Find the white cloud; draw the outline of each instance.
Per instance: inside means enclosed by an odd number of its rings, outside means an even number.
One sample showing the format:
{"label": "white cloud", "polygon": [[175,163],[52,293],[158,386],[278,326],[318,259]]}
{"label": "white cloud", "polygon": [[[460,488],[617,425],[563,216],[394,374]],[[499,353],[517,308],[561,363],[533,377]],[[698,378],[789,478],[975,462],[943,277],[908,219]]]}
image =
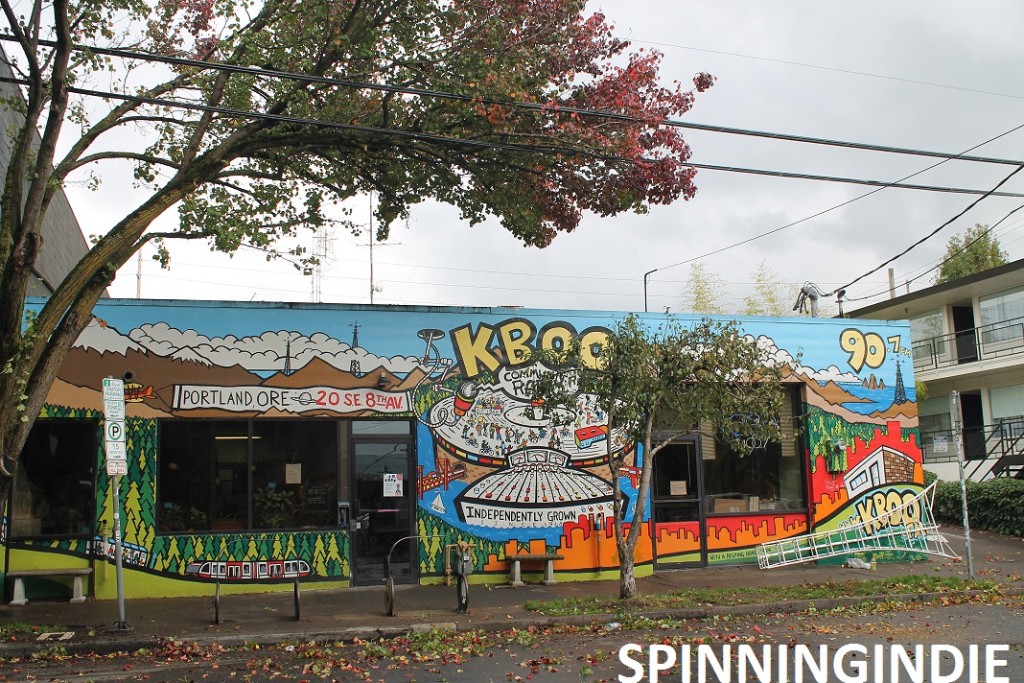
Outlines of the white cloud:
{"label": "white cloud", "polygon": [[128,335],[142,347],[157,355],[170,356],[190,351],[220,366],[228,367],[238,365],[250,371],[279,370],[290,353],[292,370],[300,369],[313,359],[318,358],[339,369],[348,370],[355,359],[364,370],[381,367],[396,373],[408,373],[419,366],[419,360],[412,356],[381,357],[333,338],[323,333],[315,333],[311,337],[288,331],[269,331],[257,336],[239,338],[232,335],[210,338],[192,330],[178,330],[163,322],[143,325],[131,331]]}
{"label": "white cloud", "polygon": [[861,382],[861,378],[854,373],[843,371],[835,365],[831,365],[823,369],[816,369],[798,362],[792,353],[777,346],[772,338],[762,335],[756,339],[758,346],[768,351],[777,365],[788,365],[793,368],[795,372],[821,382],[831,381],[836,382]]}

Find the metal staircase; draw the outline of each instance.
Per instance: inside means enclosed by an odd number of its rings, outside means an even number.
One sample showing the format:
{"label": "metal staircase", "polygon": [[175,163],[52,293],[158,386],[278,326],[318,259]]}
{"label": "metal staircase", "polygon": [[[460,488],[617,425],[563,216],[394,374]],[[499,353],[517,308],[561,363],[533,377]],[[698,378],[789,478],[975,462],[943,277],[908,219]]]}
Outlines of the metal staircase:
{"label": "metal staircase", "polygon": [[1019,421],[1010,421],[987,427],[981,458],[969,458],[966,466],[971,468],[966,473],[969,479],[983,480],[991,477],[1007,477],[1024,478],[1024,425]]}

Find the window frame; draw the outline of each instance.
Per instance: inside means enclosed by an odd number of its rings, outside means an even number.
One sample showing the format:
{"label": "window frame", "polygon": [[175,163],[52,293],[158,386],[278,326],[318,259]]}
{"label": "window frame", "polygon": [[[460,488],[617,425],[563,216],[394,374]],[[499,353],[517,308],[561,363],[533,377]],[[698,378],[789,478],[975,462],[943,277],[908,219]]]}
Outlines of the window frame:
{"label": "window frame", "polygon": [[[84,459],[86,473],[92,472],[89,482],[89,493],[83,502],[85,509],[76,511],[82,515],[81,526],[85,529],[78,532],[54,533],[44,533],[41,528],[47,518],[40,515],[40,533],[15,533],[14,516],[15,499],[20,493],[20,489],[28,475],[29,462],[25,457],[24,448],[20,455],[19,462],[12,481],[6,510],[7,534],[9,539],[29,540],[36,539],[92,539],[97,532],[98,525],[97,500],[98,469],[101,464],[100,448],[102,428],[100,419],[93,417],[40,417],[34,423],[26,447],[29,447],[36,430],[48,425],[80,425],[89,435],[86,445],[80,456]],[[78,483],[85,483],[87,479],[80,479]],[[44,499],[48,506],[50,501]]]}
{"label": "window frame", "polygon": [[[259,424],[277,423],[281,424],[308,425],[314,423],[332,426],[334,441],[330,459],[333,472],[334,508],[340,499],[342,487],[341,482],[344,475],[342,450],[344,439],[341,433],[347,421],[334,418],[253,418],[233,419],[229,418],[173,418],[157,419],[157,473],[155,491],[155,534],[159,536],[176,536],[192,534],[250,533],[264,533],[284,531],[319,531],[338,528],[336,513],[327,515],[325,524],[310,526],[290,525],[267,527],[256,526],[254,506],[256,457],[253,444]],[[233,424],[240,437],[244,431],[245,449],[245,461],[241,465],[245,472],[244,488],[245,492],[244,519],[238,528],[224,528],[222,520],[212,519],[212,500],[207,500],[202,512],[206,517],[206,522],[201,528],[165,529],[165,517],[166,503],[178,504],[165,498],[168,455],[163,447],[166,427],[171,424],[189,427],[212,423]],[[208,459],[215,457],[215,451],[208,451],[204,457]]]}

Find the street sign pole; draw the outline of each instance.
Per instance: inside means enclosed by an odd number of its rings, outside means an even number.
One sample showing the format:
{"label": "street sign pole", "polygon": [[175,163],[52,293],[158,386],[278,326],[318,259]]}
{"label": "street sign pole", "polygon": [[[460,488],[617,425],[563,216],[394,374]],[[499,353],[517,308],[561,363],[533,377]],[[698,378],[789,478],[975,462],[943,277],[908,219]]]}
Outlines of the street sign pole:
{"label": "street sign pole", "polygon": [[126,621],[123,575],[123,553],[121,536],[119,484],[120,475],[113,475],[113,493],[115,504],[114,517],[115,562],[118,611],[118,619],[112,626],[113,631],[126,631],[130,629]]}
{"label": "street sign pole", "polygon": [[127,473],[127,458],[125,432],[125,415],[124,384],[122,380],[109,378],[103,379],[103,389],[105,429],[106,470],[112,481],[114,542],[115,540],[115,559],[118,613],[118,619],[111,627],[111,631],[123,632],[131,630],[126,621],[123,574],[123,554],[121,533],[119,480],[121,476]]}
{"label": "street sign pole", "polygon": [[975,579],[971,542],[965,470],[966,466],[962,434],[961,411],[958,391],[952,391],[951,396],[953,407],[954,433],[956,440],[956,451],[961,491],[962,512],[965,543],[965,553],[967,557],[968,571],[968,578]]}

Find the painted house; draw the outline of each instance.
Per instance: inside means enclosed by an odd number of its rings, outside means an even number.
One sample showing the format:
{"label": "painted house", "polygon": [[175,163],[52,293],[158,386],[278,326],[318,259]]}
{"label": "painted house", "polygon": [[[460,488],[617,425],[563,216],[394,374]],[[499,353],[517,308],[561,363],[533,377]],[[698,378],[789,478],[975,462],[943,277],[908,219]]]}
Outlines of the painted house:
{"label": "painted house", "polygon": [[[3,569],[91,567],[89,595],[114,598],[112,489],[103,451],[103,378],[124,379],[127,473],[119,482],[127,596],[209,595],[213,579],[236,583],[239,590],[287,589],[294,578],[328,587],[381,584],[387,559],[396,582],[440,582],[446,576],[448,545],[460,541],[472,542],[473,581],[507,581],[513,554],[556,553],[555,577],[560,581],[615,577],[618,569],[611,517],[614,479],[634,505],[644,454],[583,394],[575,409],[557,417],[531,401],[530,383],[544,370],[527,360],[531,349],[562,347],[574,339],[598,345],[624,312],[129,300],[102,300],[59,373],[25,452],[3,528]],[[754,452],[742,456],[722,445],[709,430],[698,431],[656,455],[651,496],[637,557],[639,575],[665,568],[754,562],[757,544],[850,523],[858,515],[883,517],[875,502],[919,492],[923,483],[908,323],[804,318],[740,318],[741,327],[789,368],[783,442],[752,444]],[[26,579],[28,597],[61,594],[60,583]],[[625,465],[612,472],[608,450],[625,454]],[[856,487],[846,477],[871,471]],[[641,318],[656,324],[663,316],[644,313]]]}

